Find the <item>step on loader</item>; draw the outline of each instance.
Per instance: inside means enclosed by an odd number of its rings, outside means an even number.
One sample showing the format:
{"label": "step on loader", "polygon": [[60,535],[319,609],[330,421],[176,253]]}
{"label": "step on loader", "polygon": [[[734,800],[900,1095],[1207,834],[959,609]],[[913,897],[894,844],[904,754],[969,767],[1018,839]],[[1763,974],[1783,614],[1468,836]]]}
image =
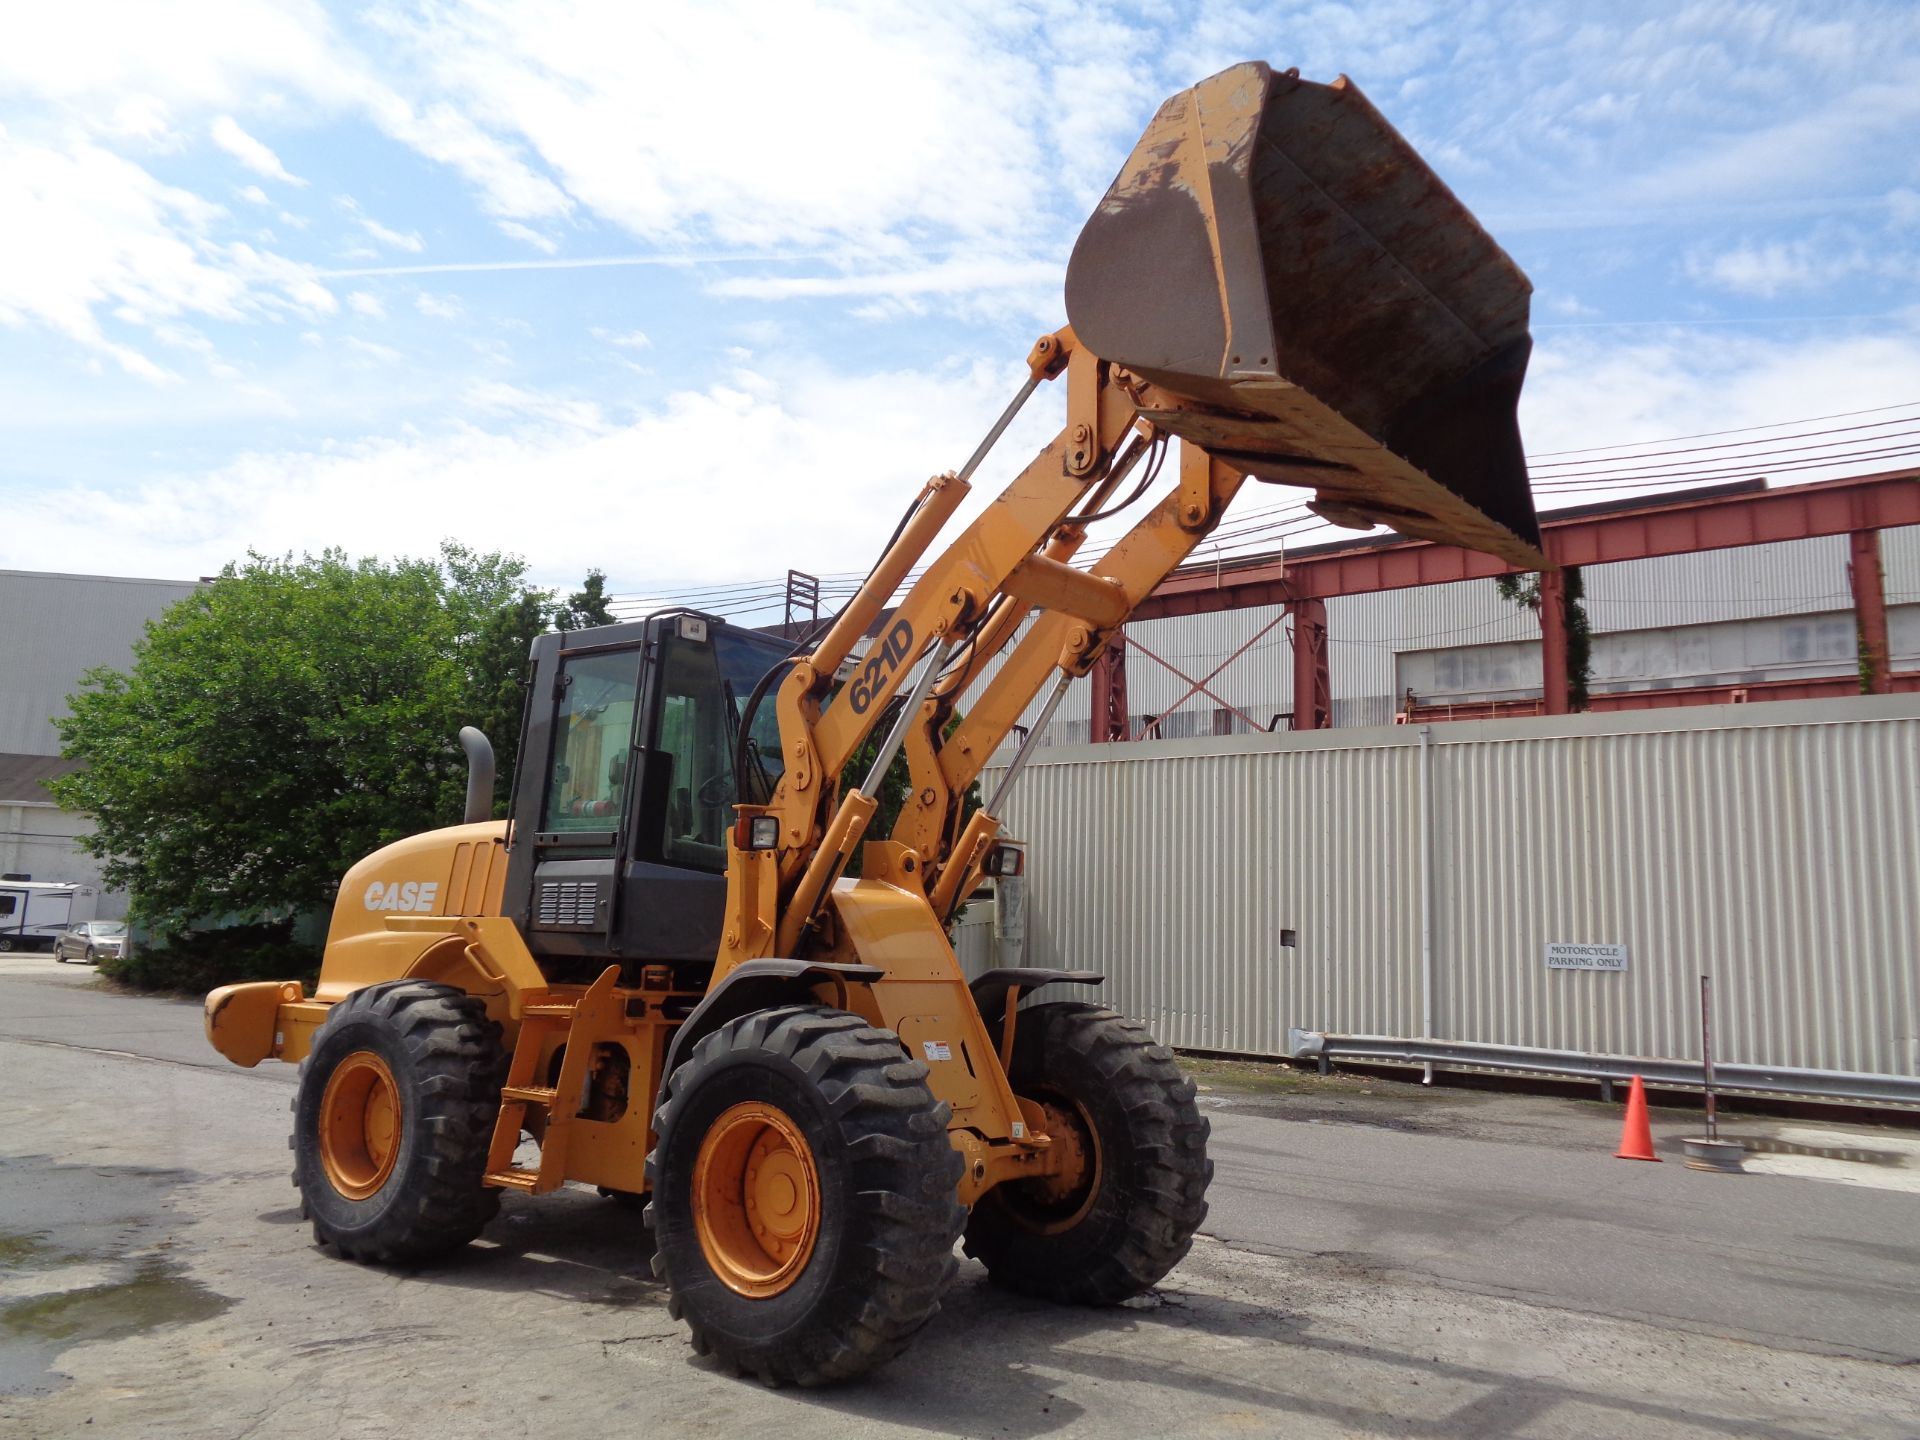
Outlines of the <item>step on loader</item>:
{"label": "step on loader", "polygon": [[[1035,341],[1024,385],[966,465],[924,484],[854,599],[799,644],[686,610],[538,639],[508,821],[494,821],[490,751],[475,731],[467,823],[402,840],[358,862],[342,881],[315,993],[290,982],[223,987],[206,999],[209,1040],[235,1063],[298,1062],[292,1174],[318,1243],[362,1262],[417,1265],[475,1240],[509,1190],[541,1195],[571,1181],[643,1207],[656,1270],[698,1350],[766,1381],[814,1385],[855,1377],[899,1352],[935,1312],[962,1245],[999,1287],[1072,1304],[1113,1304],[1154,1286],[1181,1260],[1206,1212],[1208,1126],[1172,1056],[1140,1025],[1086,996],[1097,971],[1004,967],[967,980],[947,936],[957,909],[1013,852],[996,844],[1010,787],[1066,687],[1095,664],[1130,612],[1210,534],[1248,480],[1302,487],[1329,520],[1466,544],[1543,568],[1514,411],[1528,356],[1528,281],[1350,81],[1319,84],[1251,62],[1216,75],[1164,104],[1080,235],[1065,278],[1068,325]],[[1066,424],[995,500],[939,547],[982,458],[1037,386],[1064,384]],[[965,797],[1031,702],[1044,695],[1043,716],[977,809]],[[881,777],[904,754],[911,792],[889,834],[872,832]],[[1092,564],[1074,564],[1092,523],[1128,510],[1133,526]],[[856,775],[850,761],[876,735],[878,757]]]}

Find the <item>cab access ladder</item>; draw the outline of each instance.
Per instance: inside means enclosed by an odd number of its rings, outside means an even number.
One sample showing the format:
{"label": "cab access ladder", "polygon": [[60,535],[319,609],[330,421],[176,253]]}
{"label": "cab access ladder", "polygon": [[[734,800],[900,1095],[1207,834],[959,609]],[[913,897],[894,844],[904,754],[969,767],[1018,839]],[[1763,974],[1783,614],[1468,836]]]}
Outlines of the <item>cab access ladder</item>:
{"label": "cab access ladder", "polygon": [[[582,1105],[595,1040],[618,1032],[625,1011],[615,989],[620,969],[611,965],[585,990],[553,988],[528,992],[492,1138],[484,1178],[485,1185],[542,1195],[559,1187],[565,1179],[567,1144]],[[534,1110],[543,1116],[538,1167],[533,1170],[513,1165],[522,1130]],[[564,1046],[559,1072],[551,1085],[539,1083],[538,1068],[556,1033]]]}

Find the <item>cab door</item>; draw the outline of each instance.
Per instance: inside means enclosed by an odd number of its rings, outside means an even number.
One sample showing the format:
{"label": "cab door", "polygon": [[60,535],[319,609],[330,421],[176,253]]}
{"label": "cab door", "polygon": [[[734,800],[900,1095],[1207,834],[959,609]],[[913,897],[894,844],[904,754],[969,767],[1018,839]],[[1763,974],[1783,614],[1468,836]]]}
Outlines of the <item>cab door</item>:
{"label": "cab door", "polygon": [[550,954],[606,955],[614,921],[617,872],[624,853],[631,796],[646,647],[641,643],[586,645],[559,651],[552,691],[552,711],[532,847],[532,881],[526,925],[537,937],[536,948]]}
{"label": "cab door", "polygon": [[616,946],[621,955],[637,959],[711,961],[717,953],[724,914],[727,843],[737,795],[734,767],[738,701],[742,698],[721,661],[725,632],[698,617],[678,617],[664,625],[656,646],[647,728],[639,751],[642,779],[617,899]]}

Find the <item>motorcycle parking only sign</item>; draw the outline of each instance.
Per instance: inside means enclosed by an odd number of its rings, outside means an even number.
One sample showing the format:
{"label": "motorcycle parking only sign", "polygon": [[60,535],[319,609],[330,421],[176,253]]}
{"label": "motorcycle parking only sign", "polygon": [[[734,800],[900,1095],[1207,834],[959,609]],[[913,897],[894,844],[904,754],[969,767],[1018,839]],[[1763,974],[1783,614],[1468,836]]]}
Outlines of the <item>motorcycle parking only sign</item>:
{"label": "motorcycle parking only sign", "polygon": [[1560,942],[1547,942],[1545,946],[1546,967],[1550,970],[1579,970],[1609,972],[1624,972],[1627,968],[1627,949],[1625,945]]}

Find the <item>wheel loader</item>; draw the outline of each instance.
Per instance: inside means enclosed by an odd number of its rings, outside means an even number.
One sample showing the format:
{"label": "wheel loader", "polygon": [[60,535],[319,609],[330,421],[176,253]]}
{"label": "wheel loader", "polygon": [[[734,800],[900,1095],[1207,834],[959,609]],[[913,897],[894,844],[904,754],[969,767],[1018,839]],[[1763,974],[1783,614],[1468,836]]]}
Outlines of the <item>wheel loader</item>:
{"label": "wheel loader", "polygon": [[[293,982],[223,986],[205,1001],[209,1041],[234,1063],[298,1062],[292,1173],[317,1243],[355,1261],[413,1266],[474,1241],[510,1190],[539,1195],[573,1182],[643,1207],[658,1276],[697,1350],[769,1382],[814,1385],[853,1378],[898,1353],[935,1312],[962,1245],[996,1286],[1069,1304],[1110,1304],[1151,1288],[1185,1255],[1206,1212],[1208,1126],[1171,1054],[1138,1023],[1090,1000],[1044,998],[1049,986],[1096,987],[1098,972],[1004,967],[967,981],[947,936],[957,908],[1017,851],[997,844],[1008,791],[1067,686],[1095,664],[1132,609],[1209,534],[1248,481],[1304,487],[1327,519],[1468,545],[1542,569],[1515,412],[1529,351],[1528,280],[1356,86],[1247,62],[1163,104],[1077,240],[1064,280],[1068,324],[1032,345],[1026,382],[966,464],[923,485],[856,596],[800,644],[688,610],[537,639],[508,820],[495,822],[490,749],[471,729],[467,822],[387,845],[343,878],[314,994]],[[1065,425],[995,500],[937,550],[982,458],[1039,385],[1065,386]],[[1033,700],[1044,714],[971,812],[965,799]],[[912,784],[889,834],[873,832],[880,780],[903,753]],[[1074,564],[1091,525],[1127,510],[1133,526],[1093,564]],[[856,775],[850,761],[877,736],[877,755]]]}

